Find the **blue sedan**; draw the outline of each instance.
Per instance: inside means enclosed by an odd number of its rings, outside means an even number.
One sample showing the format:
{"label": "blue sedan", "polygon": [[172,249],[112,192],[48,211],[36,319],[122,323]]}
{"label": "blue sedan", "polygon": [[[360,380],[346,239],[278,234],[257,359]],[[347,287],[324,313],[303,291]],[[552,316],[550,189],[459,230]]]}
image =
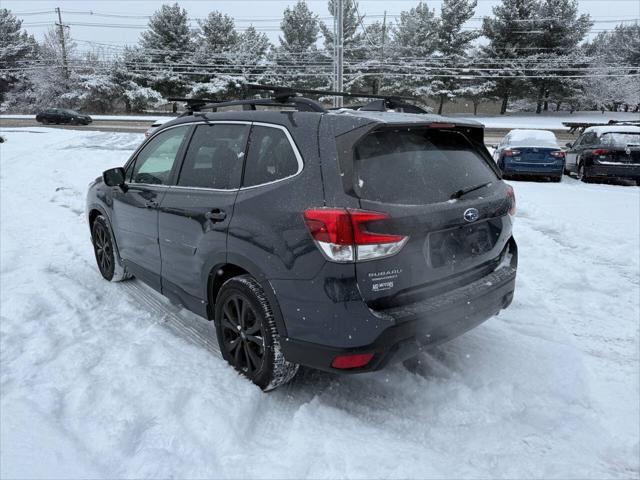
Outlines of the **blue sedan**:
{"label": "blue sedan", "polygon": [[494,153],[494,157],[505,178],[532,176],[548,178],[557,182],[561,182],[565,164],[565,152],[561,149],[553,132],[544,130],[534,130],[516,129],[510,131],[496,148]]}

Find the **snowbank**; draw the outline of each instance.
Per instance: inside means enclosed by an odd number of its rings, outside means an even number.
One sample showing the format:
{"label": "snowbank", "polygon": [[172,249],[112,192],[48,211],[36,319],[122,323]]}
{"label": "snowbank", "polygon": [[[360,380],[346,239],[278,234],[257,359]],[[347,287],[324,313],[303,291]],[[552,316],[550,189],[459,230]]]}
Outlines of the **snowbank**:
{"label": "snowbank", "polygon": [[87,184],[106,168],[121,165],[143,138],[140,134],[107,133],[39,128],[0,130],[10,141],[0,146],[1,186],[0,344],[1,420],[0,478],[170,478],[354,478],[627,478],[639,476],[639,286],[640,196],[639,188],[584,184],[565,178],[562,184],[514,182],[519,210],[515,229],[521,254],[516,296],[511,308],[465,335],[410,362],[374,374],[341,377],[305,370],[290,386],[266,395],[240,377],[219,357],[211,324],[172,306],[137,281],[113,285],[102,280],[96,268],[83,211]]}

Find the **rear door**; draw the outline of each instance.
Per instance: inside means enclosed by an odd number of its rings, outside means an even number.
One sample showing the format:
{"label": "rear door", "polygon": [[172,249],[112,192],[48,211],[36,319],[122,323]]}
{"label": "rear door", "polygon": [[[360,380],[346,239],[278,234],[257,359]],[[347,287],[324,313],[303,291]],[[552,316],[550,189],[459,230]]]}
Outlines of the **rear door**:
{"label": "rear door", "polygon": [[190,140],[175,184],[167,190],[162,200],[159,213],[159,233],[162,262],[162,285],[164,294],[175,293],[187,307],[194,299],[203,300],[205,296],[206,278],[210,269],[216,264],[223,264],[226,260],[227,231],[234,212],[234,204],[240,185],[246,146],[250,126],[250,122],[215,122],[197,126]]}
{"label": "rear door", "polygon": [[356,263],[356,274],[360,292],[366,301],[387,305],[394,302],[402,303],[438,293],[437,289],[445,285],[450,288],[475,280],[495,267],[495,263],[511,235],[511,221],[507,213],[510,206],[506,185],[500,179],[489,156],[462,131],[444,128],[407,127],[401,128],[382,128],[362,138],[353,149],[353,189],[362,209],[385,214],[387,218],[369,222],[365,229],[370,232],[409,237],[398,254],[382,258],[359,259]]}

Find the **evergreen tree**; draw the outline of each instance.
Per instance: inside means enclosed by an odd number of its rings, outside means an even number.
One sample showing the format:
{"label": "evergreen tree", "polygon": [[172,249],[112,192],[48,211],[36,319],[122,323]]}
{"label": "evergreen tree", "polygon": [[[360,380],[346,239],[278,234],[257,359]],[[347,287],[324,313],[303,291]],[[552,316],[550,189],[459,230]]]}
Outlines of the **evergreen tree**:
{"label": "evergreen tree", "polygon": [[579,86],[579,81],[570,77],[578,72],[574,70],[562,71],[562,66],[569,64],[580,43],[592,25],[588,14],[578,15],[577,0],[541,0],[537,13],[537,19],[531,26],[531,30],[535,31],[535,41],[534,46],[540,50],[534,59],[538,66],[532,70],[533,76],[541,76],[545,78],[533,78],[529,81],[535,94],[537,103],[536,113],[541,113],[542,109],[547,110],[549,97],[554,96],[558,99],[568,96],[574,97]]}
{"label": "evergreen tree", "polygon": [[243,32],[239,36],[234,51],[234,57],[240,66],[240,73],[246,77],[254,77],[263,69],[258,67],[265,62],[267,53],[271,46],[268,37],[263,33],[257,31],[255,27],[251,25]]}
{"label": "evergreen tree", "polygon": [[34,39],[33,36],[22,30],[22,21],[18,19],[7,9],[0,9],[0,101],[3,101],[7,92],[19,82],[25,79],[24,69],[37,57],[37,44]]}
{"label": "evergreen tree", "polygon": [[330,79],[320,67],[325,60],[318,51],[316,44],[320,30],[318,16],[312,12],[304,0],[299,0],[293,7],[287,7],[284,12],[281,27],[283,35],[279,38],[280,46],[272,51],[270,58],[272,65],[268,75],[271,80],[280,84],[309,88],[328,87]]}
{"label": "evergreen tree", "polygon": [[204,48],[207,53],[213,53],[228,52],[232,50],[238,41],[238,35],[235,29],[235,24],[233,18],[225,14],[218,12],[210,12],[205,20],[199,20],[198,23],[200,28],[199,37],[200,46]]}
{"label": "evergreen tree", "polygon": [[280,26],[283,34],[280,38],[281,49],[289,53],[306,53],[317,50],[316,43],[320,30],[318,16],[311,11],[304,0],[300,0],[292,7],[287,7],[284,12],[282,21]]}
{"label": "evergreen tree", "polygon": [[162,5],[160,9],[155,12],[149,21],[147,30],[141,34],[141,47],[149,53],[154,62],[176,62],[181,61],[194,51],[194,47],[188,21],[187,12],[176,3],[172,5]]}
{"label": "evergreen tree", "polygon": [[[343,5],[343,40],[344,58],[348,60],[363,59],[363,53],[362,48],[363,44],[363,37],[362,33],[358,33],[364,16],[359,16],[357,0],[344,0]],[[335,47],[335,40],[333,30],[333,24],[328,25],[324,23],[320,23],[320,27],[325,40],[325,49],[329,52],[333,52]],[[328,0],[328,11],[334,18],[337,14],[337,0]]]}
{"label": "evergreen tree", "polygon": [[539,7],[538,0],[502,0],[501,4],[493,7],[493,17],[484,17],[483,22],[483,35],[489,40],[489,44],[483,49],[487,57],[498,60],[485,65],[502,71],[496,77],[496,94],[502,99],[501,114],[505,114],[510,98],[516,90],[526,88],[526,82],[521,78],[524,74],[525,58],[535,50],[536,37],[531,27],[535,22]]}
{"label": "evergreen tree", "polygon": [[438,40],[439,22],[435,15],[435,11],[429,8],[427,4],[421,1],[417,6],[401,13],[399,22],[394,32],[394,43],[399,54],[403,56],[421,59],[431,56],[438,49]]}
{"label": "evergreen tree", "polygon": [[[438,25],[438,49],[443,58],[444,63],[454,68],[459,68],[465,65],[465,53],[472,41],[480,35],[473,31],[464,31],[463,27],[466,22],[473,17],[478,0],[444,0],[441,9],[440,21]],[[449,99],[453,99],[457,95],[460,84],[459,77],[454,75],[448,76],[446,70],[438,72],[439,76],[433,83],[433,89],[438,92],[439,105],[438,114],[442,114],[444,102]]]}

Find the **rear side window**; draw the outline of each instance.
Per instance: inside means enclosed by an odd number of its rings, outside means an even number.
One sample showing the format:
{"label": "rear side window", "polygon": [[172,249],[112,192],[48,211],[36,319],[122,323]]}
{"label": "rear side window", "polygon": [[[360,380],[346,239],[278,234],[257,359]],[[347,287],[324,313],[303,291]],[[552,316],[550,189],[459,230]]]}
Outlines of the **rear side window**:
{"label": "rear side window", "polygon": [[432,129],[386,129],[369,134],[357,144],[355,151],[354,176],[355,182],[354,189],[357,195],[363,199],[396,204],[426,204],[447,201],[454,192],[469,187],[498,180],[497,175],[477,149],[462,133]]}
{"label": "rear side window", "polygon": [[286,178],[296,174],[299,170],[298,158],[288,137],[282,129],[272,127],[254,126],[251,130],[243,184],[245,187],[263,184]]}
{"label": "rear side window", "polygon": [[249,129],[249,125],[233,124],[214,124],[210,125],[201,125],[197,127],[191,140],[179,175],[178,186],[220,189],[234,189],[240,186],[244,153]]}

